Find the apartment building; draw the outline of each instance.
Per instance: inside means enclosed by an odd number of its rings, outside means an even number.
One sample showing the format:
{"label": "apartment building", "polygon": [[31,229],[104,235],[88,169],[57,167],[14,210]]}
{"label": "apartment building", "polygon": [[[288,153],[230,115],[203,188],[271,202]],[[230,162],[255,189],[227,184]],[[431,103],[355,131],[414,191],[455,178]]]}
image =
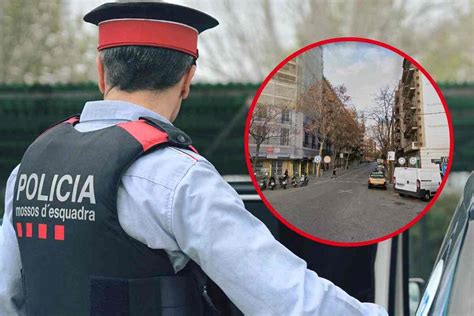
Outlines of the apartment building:
{"label": "apartment building", "polygon": [[[318,47],[305,52],[289,62],[278,71],[268,83],[259,98],[256,108],[265,107],[270,111],[280,111],[273,118],[272,127],[277,131],[276,136],[268,139],[260,146],[258,163],[256,169],[262,172],[268,172],[274,174],[283,174],[287,169],[290,175],[306,173],[313,174],[315,170],[313,160],[319,151],[317,135],[312,134],[307,132],[304,127],[310,119],[299,109],[298,103],[301,102],[300,97],[310,86],[321,85],[323,77],[323,63],[322,48]],[[249,149],[252,157],[257,156],[255,141],[250,137]],[[316,97],[322,98],[322,94]]]}
{"label": "apartment building", "polygon": [[424,75],[413,65],[409,61],[404,59],[402,69],[402,76],[395,94],[394,123],[394,140],[397,157],[405,157],[408,165],[409,158],[416,157],[416,164],[409,166],[421,168],[441,169],[442,164],[447,162],[447,158],[449,153],[449,131],[447,117],[441,102],[434,88]]}

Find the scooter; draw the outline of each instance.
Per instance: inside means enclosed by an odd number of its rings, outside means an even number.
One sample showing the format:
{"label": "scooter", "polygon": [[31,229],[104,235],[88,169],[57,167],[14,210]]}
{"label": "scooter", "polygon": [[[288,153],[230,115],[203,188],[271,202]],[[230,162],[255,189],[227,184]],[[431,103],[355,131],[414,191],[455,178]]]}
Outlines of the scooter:
{"label": "scooter", "polygon": [[276,184],[276,182],[274,176],[271,176],[269,180],[268,188],[271,190],[273,190],[275,188]]}
{"label": "scooter", "polygon": [[293,175],[292,180],[291,182],[292,186],[296,188],[298,185],[298,179],[296,175]]}
{"label": "scooter", "polygon": [[265,190],[267,187],[267,181],[268,173],[266,173],[264,177],[259,180],[259,186],[261,190]]}
{"label": "scooter", "polygon": [[284,189],[286,189],[287,183],[287,176],[280,176],[279,178],[279,182],[280,186]]}
{"label": "scooter", "polygon": [[307,176],[305,175],[307,174],[303,174],[300,179],[300,186],[304,186],[308,185],[309,180]]}

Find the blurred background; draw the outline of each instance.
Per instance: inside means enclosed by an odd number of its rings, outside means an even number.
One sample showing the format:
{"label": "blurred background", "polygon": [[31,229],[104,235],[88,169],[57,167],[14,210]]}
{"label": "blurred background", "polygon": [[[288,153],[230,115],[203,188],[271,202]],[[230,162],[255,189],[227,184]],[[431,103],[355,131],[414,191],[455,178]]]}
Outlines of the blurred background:
{"label": "blurred background", "polygon": [[[453,165],[447,186],[436,204],[424,218],[410,230],[410,276],[428,278],[435,258],[465,181],[474,165],[474,47],[474,31],[473,0],[446,1],[364,0],[347,1],[291,0],[271,0],[211,1],[184,0],[174,2],[195,7],[211,14],[221,22],[221,26],[202,35],[200,39],[200,58],[198,62],[198,75],[190,97],[185,103],[176,125],[191,135],[196,146],[216,167],[224,175],[247,174],[244,158],[243,140],[245,119],[249,105],[261,81],[285,57],[302,46],[330,37],[347,36],[367,37],[385,42],[402,50],[420,62],[439,84],[447,101],[454,125],[455,149]],[[0,189],[2,201],[6,181],[11,170],[18,164],[25,149],[41,131],[54,122],[72,114],[79,113],[86,100],[102,99],[95,82],[96,28],[82,22],[82,15],[106,1],[89,0],[0,0]],[[0,206],[0,218],[4,212]]]}

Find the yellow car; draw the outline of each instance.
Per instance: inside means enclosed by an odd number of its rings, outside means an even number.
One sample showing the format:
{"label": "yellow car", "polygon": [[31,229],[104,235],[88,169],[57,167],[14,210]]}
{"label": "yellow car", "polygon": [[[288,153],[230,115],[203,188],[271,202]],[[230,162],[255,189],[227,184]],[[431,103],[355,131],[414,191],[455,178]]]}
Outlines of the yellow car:
{"label": "yellow car", "polygon": [[370,189],[373,187],[380,187],[384,189],[385,190],[387,189],[386,184],[385,174],[381,171],[374,171],[369,175],[368,184],[368,189]]}

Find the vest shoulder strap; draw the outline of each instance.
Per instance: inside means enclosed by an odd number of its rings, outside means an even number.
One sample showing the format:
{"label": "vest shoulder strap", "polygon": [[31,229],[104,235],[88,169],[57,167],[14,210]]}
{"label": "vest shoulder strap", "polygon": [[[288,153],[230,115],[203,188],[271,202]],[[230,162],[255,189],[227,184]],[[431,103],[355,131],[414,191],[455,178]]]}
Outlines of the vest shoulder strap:
{"label": "vest shoulder strap", "polygon": [[79,114],[75,114],[73,115],[68,117],[54,123],[41,132],[40,136],[46,132],[47,131],[57,126],[62,123],[66,123],[74,125],[79,122],[80,115]]}
{"label": "vest shoulder strap", "polygon": [[117,126],[125,130],[141,144],[145,152],[160,145],[165,144],[183,148],[190,149],[196,152],[196,150],[191,146],[192,142],[191,138],[184,132],[170,124],[165,123],[153,118],[147,117],[141,117],[140,120],[120,123]]}
{"label": "vest shoulder strap", "polygon": [[[191,145],[193,140],[184,132],[170,124],[168,124],[157,119],[149,117],[140,117],[139,120],[126,122],[117,124],[117,126],[125,130],[141,144],[145,153],[146,152],[160,145],[165,144],[173,146],[192,150],[193,152],[198,153],[196,149]],[[62,123],[66,123],[74,125],[78,123],[80,118],[80,114],[75,114],[53,124],[46,129],[41,134],[53,128]]]}

